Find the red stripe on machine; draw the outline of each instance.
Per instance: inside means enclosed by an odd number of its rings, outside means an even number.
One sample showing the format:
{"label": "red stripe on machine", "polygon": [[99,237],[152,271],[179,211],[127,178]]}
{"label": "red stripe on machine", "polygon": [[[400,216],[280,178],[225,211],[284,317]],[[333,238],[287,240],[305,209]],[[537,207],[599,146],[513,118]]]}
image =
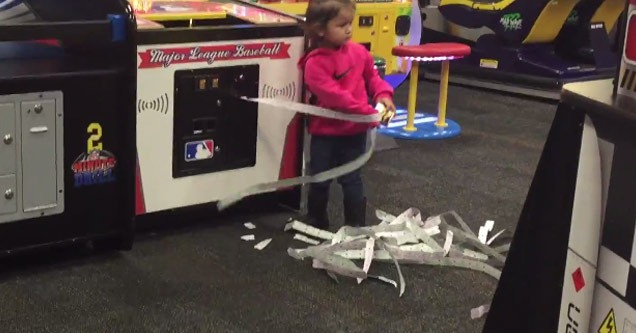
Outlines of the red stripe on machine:
{"label": "red stripe on machine", "polygon": [[59,40],[52,39],[49,39],[45,40],[37,40],[35,41],[44,44],[55,46],[61,46],[61,44]]}
{"label": "red stripe on machine", "polygon": [[145,200],[143,192],[142,179],[141,180],[139,162],[137,158],[136,169],[136,174],[135,178],[136,185],[135,189],[136,209],[136,215],[141,215],[146,213]]}
{"label": "red stripe on machine", "polygon": [[299,157],[299,147],[303,120],[301,115],[296,115],[288,127],[287,130],[280,172],[279,179],[286,179],[300,176],[299,169],[300,158]]}
{"label": "red stripe on machine", "polygon": [[150,68],[168,67],[174,64],[192,63],[205,62],[211,64],[217,61],[247,59],[263,58],[276,59],[286,59],[290,58],[289,51],[291,44],[280,42],[271,42],[267,43],[260,43],[238,44],[197,47],[181,48],[152,49],[139,53],[141,60],[139,69]]}
{"label": "red stripe on machine", "polygon": [[629,17],[629,21],[627,24],[627,30],[626,35],[627,35],[625,43],[625,58],[633,62],[636,62],[636,11],[632,11]]}

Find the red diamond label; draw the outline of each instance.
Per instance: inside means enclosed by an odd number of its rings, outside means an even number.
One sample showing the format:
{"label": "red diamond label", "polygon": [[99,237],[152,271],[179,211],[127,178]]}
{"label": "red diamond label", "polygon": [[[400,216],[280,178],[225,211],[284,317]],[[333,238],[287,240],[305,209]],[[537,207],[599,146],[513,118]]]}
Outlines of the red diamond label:
{"label": "red diamond label", "polygon": [[583,274],[581,268],[579,267],[572,275],[573,280],[575,289],[577,293],[585,286],[585,282]]}

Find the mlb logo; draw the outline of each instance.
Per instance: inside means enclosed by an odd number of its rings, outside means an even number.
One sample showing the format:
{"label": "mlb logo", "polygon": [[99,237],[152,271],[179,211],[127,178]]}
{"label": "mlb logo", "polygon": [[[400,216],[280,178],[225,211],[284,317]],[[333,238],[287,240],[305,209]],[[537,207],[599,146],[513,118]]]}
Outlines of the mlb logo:
{"label": "mlb logo", "polygon": [[185,158],[186,162],[199,161],[213,158],[214,154],[214,140],[201,140],[189,142],[185,144]]}

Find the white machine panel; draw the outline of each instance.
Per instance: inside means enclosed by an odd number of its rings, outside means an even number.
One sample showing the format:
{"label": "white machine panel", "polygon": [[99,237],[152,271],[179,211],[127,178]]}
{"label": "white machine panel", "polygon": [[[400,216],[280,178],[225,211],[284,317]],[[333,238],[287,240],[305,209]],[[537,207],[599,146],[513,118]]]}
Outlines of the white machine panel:
{"label": "white machine panel", "polygon": [[[296,65],[304,50],[304,37],[161,45],[142,45],[138,47],[138,111],[137,116],[138,182],[141,193],[137,194],[139,208],[141,199],[146,213],[178,208],[218,201],[229,194],[259,183],[279,180],[288,128],[295,114],[259,105],[258,114],[255,164],[251,166],[181,177],[173,175],[173,161],[174,151],[175,91],[174,87],[175,73],[179,71],[232,66],[259,65],[258,96],[263,97],[278,98],[296,101],[301,101],[301,74]],[[217,155],[221,156],[223,147],[217,147],[212,141],[206,151],[206,142],[201,142],[200,148],[212,159]],[[233,113],[238,110],[226,110]]]}

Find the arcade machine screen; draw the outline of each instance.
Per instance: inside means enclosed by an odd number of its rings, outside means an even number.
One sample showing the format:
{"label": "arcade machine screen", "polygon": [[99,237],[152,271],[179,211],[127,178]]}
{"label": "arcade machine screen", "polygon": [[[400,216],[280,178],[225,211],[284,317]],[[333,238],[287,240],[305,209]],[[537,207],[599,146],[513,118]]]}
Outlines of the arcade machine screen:
{"label": "arcade machine screen", "polygon": [[186,26],[190,27],[197,26],[213,26],[252,23],[258,24],[279,23],[293,23],[297,22],[293,18],[277,14],[270,11],[229,0],[205,1],[200,1],[164,0],[160,1],[146,0],[133,0],[131,3],[138,17],[145,21],[153,21],[161,24],[165,27]]}

